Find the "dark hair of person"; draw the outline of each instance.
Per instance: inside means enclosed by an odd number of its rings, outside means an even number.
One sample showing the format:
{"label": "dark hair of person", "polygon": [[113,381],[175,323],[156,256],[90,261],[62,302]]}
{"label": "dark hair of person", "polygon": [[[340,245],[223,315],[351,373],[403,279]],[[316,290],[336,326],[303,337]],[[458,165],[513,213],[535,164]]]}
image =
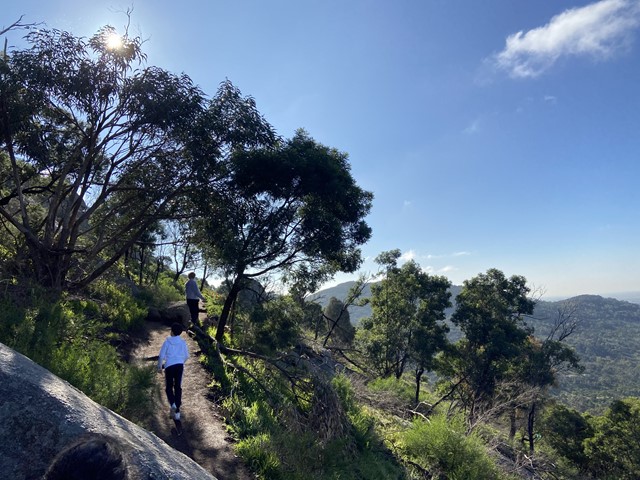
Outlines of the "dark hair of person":
{"label": "dark hair of person", "polygon": [[178,323],[173,323],[171,327],[171,332],[172,330],[173,335],[177,336],[181,334],[182,333],[184,329],[182,324]]}
{"label": "dark hair of person", "polygon": [[97,434],[82,437],[66,446],[53,460],[42,480],[126,480],[130,479],[128,472],[126,459],[118,443],[114,438]]}

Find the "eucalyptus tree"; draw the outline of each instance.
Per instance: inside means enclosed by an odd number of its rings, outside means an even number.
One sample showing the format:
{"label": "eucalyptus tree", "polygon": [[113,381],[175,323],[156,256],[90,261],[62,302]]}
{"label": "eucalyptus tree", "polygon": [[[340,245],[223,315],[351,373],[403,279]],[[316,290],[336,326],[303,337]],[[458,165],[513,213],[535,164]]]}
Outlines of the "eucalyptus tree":
{"label": "eucalyptus tree", "polygon": [[584,440],[583,444],[585,453],[588,459],[588,470],[594,478],[609,480],[630,480],[640,478],[640,398],[632,397],[613,401],[603,416],[592,418],[590,422],[593,432],[593,436]]}
{"label": "eucalyptus tree", "polygon": [[0,202],[0,217],[24,237],[33,276],[42,284],[56,289],[85,285],[105,271],[132,246],[140,235],[160,217],[170,214],[192,173],[191,159],[184,142],[191,123],[204,111],[204,96],[186,75],[177,76],[156,67],[141,68],[145,59],[139,38],[122,37],[118,47],[108,41],[116,33],[112,27],[104,27],[88,40],[55,30],[33,30],[26,36],[31,48],[11,52],[0,61],[0,146],[9,159],[11,168],[2,178],[3,186]]}
{"label": "eucalyptus tree", "polygon": [[326,334],[323,344],[326,346],[330,338],[347,345],[353,342],[355,335],[355,327],[352,325],[348,308],[343,302],[335,297],[331,297],[323,312],[323,318],[326,319]]}
{"label": "eucalyptus tree", "polygon": [[217,269],[227,280],[229,289],[219,320],[216,339],[221,342],[232,305],[248,279],[259,278],[269,274],[278,274],[290,281],[301,279],[314,283],[338,271],[353,272],[359,267],[361,260],[360,246],[370,238],[371,230],[364,219],[371,207],[372,194],[360,188],[352,177],[346,153],[319,144],[300,129],[290,140],[276,142],[273,146],[237,148],[231,154],[227,164],[228,174],[212,188],[200,188],[195,201],[204,220],[204,229],[209,239],[208,254],[215,263]]}
{"label": "eucalyptus tree", "polygon": [[491,408],[498,383],[507,375],[514,361],[522,355],[532,330],[526,325],[525,316],[532,314],[535,301],[528,297],[529,290],[524,277],[515,275],[508,278],[498,269],[491,269],[486,272],[464,282],[463,287],[456,299],[457,307],[451,319],[461,330],[465,337],[458,342],[455,352],[450,357],[449,367],[445,369],[445,374],[449,375],[456,386],[457,397],[468,412],[469,421],[472,426],[485,409]]}
{"label": "eucalyptus tree", "polygon": [[372,317],[361,320],[361,327],[357,334],[359,342],[375,369],[383,376],[395,375],[397,379],[401,377],[408,363],[415,365],[416,396],[419,395],[420,381],[424,371],[433,368],[433,357],[447,345],[446,335],[448,328],[444,323],[445,311],[450,305],[450,281],[444,277],[430,275],[423,271],[417,263],[412,260],[398,266],[401,251],[394,250],[381,253],[376,259],[385,277],[371,286],[371,299]]}
{"label": "eucalyptus tree", "polygon": [[33,30],[26,36],[31,48],[8,52],[0,61],[0,153],[9,159],[10,168],[0,174],[0,220],[23,239],[26,253],[23,270],[43,285],[57,289],[83,287],[114,265],[149,227],[166,218],[184,218],[196,181],[210,184],[225,173],[223,166],[232,150],[275,138],[273,131],[262,119],[251,102],[243,98],[229,81],[225,81],[212,99],[208,100],[187,75],[176,75],[160,68],[146,65],[141,40],[124,35],[114,42],[115,30],[107,25],[87,40],[56,30]]}
{"label": "eucalyptus tree", "polygon": [[450,346],[447,336],[449,328],[444,322],[446,318],[446,309],[452,306],[450,300],[451,295],[450,291],[451,283],[446,277],[428,275],[423,279],[422,292],[415,320],[415,329],[411,337],[410,348],[411,359],[414,369],[415,387],[415,402],[419,403],[422,376],[426,372],[434,371],[437,365],[436,360],[438,354],[447,351]]}
{"label": "eucalyptus tree", "polygon": [[[538,339],[532,335],[528,337],[521,354],[518,359],[514,362],[512,374],[517,381],[515,384],[517,389],[522,390],[530,389],[529,401],[524,402],[527,410],[527,437],[530,451],[533,452],[535,447],[535,424],[540,404],[544,399],[549,388],[556,385],[561,374],[568,371],[581,372],[585,369],[580,365],[580,360],[573,347],[569,346],[565,341],[577,328],[579,322],[574,316],[576,307],[570,304],[565,304],[566,308],[560,309],[557,316],[545,339]],[[514,431],[513,419],[511,432]],[[512,417],[516,415],[514,408]]]}

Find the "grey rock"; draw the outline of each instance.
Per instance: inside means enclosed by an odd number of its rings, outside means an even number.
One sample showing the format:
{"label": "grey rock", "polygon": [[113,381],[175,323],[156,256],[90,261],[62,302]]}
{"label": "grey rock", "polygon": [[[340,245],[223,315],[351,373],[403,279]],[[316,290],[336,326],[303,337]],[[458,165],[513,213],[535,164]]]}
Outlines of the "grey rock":
{"label": "grey rock", "polygon": [[185,302],[176,302],[163,309],[159,312],[163,323],[167,325],[171,325],[173,323],[180,323],[187,327],[190,321],[190,315],[189,310]]}
{"label": "grey rock", "polygon": [[146,319],[147,321],[156,322],[161,322],[162,320],[161,311],[156,308],[152,307],[148,309],[147,317]]}
{"label": "grey rock", "polygon": [[16,480],[33,480],[41,478],[51,461],[60,450],[83,434],[94,433],[106,435],[116,439],[125,451],[129,461],[137,470],[137,478],[148,480],[216,480],[213,476],[188,457],[172,448],[156,436],[88,398],[80,391],[24,356],[0,343],[0,477]]}

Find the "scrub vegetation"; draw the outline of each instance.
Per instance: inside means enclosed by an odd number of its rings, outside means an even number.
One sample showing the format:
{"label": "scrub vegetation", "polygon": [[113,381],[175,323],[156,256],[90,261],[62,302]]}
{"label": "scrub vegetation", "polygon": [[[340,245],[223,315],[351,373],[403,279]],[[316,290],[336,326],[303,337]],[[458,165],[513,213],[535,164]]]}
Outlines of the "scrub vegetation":
{"label": "scrub vegetation", "polygon": [[[210,396],[221,406],[239,454],[260,479],[631,479],[640,476],[638,443],[640,410],[637,398],[615,398],[600,416],[581,413],[549,395],[567,373],[580,374],[585,368],[571,342],[577,324],[571,310],[560,311],[540,333],[528,322],[538,300],[521,275],[508,277],[495,267],[464,282],[454,299],[449,279],[426,272],[414,261],[401,263],[398,249],[379,253],[375,285],[362,276],[345,297],[330,299],[324,309],[309,296],[338,272],[357,273],[362,261],[360,248],[373,233],[365,220],[372,206],[373,194],[359,187],[351,173],[347,154],[317,142],[303,129],[288,139],[280,137],[258,111],[255,102],[226,79],[210,98],[187,77],[145,64],[141,39],[124,34],[118,45],[107,41],[116,31],[107,25],[87,40],[59,30],[33,29],[16,22],[4,34],[25,34],[30,47],[4,51],[0,60],[0,340],[73,384],[96,401],[137,422],[144,423],[153,372],[127,363],[127,349],[150,310],[183,298],[184,273],[190,269],[221,282],[216,288],[203,282],[209,315],[203,325],[192,325],[202,349],[202,361],[213,374]],[[348,307],[369,304],[371,314],[353,325]],[[371,297],[362,299],[362,290],[370,283]]]}

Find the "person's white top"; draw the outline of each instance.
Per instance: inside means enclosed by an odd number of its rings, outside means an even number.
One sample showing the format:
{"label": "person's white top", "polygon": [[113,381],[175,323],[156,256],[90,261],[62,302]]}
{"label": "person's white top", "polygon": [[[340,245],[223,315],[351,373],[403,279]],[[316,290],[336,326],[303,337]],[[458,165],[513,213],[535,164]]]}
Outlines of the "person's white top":
{"label": "person's white top", "polygon": [[161,348],[158,361],[158,369],[161,369],[163,364],[165,368],[169,367],[176,364],[184,364],[189,357],[188,348],[184,339],[179,336],[169,336],[164,342]]}
{"label": "person's white top", "polygon": [[186,282],[185,287],[186,299],[194,299],[192,300],[200,299],[205,300],[201,293],[195,280],[196,279],[190,279]]}

